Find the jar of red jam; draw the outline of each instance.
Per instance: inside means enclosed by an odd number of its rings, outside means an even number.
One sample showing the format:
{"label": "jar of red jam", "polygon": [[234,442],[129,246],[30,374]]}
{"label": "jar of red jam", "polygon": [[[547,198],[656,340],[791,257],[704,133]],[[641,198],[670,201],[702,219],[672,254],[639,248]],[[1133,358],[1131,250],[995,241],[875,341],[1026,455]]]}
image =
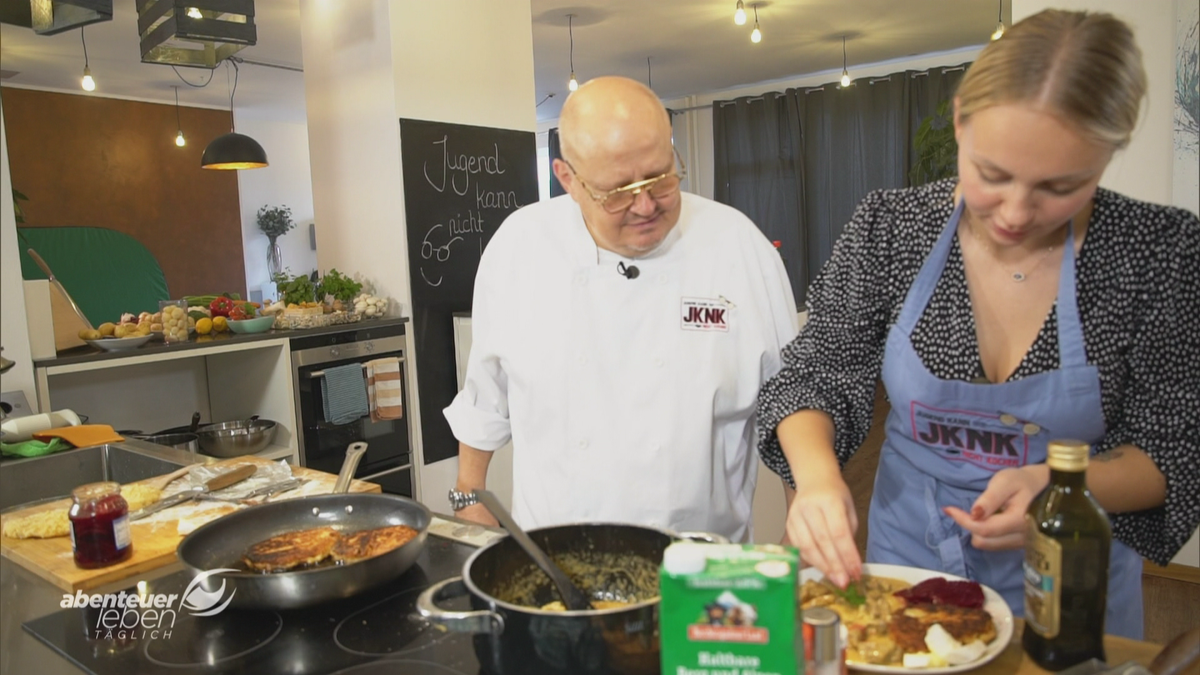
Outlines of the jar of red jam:
{"label": "jar of red jam", "polygon": [[83,485],[75,489],[72,494],[74,502],[69,512],[71,538],[76,566],[84,569],[103,567],[126,560],[132,555],[132,548],[127,503],[120,493],[120,485],[115,482],[102,482]]}

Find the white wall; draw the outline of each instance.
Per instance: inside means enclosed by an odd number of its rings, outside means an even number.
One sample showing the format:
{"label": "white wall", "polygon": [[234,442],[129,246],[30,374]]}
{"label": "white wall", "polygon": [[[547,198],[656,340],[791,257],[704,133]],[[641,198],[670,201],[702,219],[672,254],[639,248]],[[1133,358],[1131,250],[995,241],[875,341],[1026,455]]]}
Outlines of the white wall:
{"label": "white wall", "polygon": [[308,273],[317,268],[317,253],[310,244],[310,225],[314,222],[312,187],[307,126],[303,124],[252,119],[238,120],[238,131],[257,140],[268,154],[269,167],[261,169],[238,171],[238,177],[247,291],[262,290],[265,297],[275,297],[275,286],[270,281],[266,261],[268,239],[257,226],[257,212],[263,206],[289,206],[296,227],[278,240],[284,265],[293,274]]}
{"label": "white wall", "polygon": [[24,294],[16,229],[15,213],[11,197],[12,188],[2,110],[0,113],[0,345],[4,346],[3,356],[17,364],[11,370],[0,376],[0,391],[24,391],[26,398],[35,412],[37,407],[26,315]]}
{"label": "white wall", "polygon": [[[345,272],[358,270],[374,282],[378,293],[397,300],[405,314],[411,305],[398,117],[535,131],[531,10],[528,0],[468,0],[425,7],[428,11],[413,11],[383,0],[336,2],[329,0],[300,0],[305,89],[312,173],[314,214],[318,221],[318,261],[321,268],[336,267]],[[424,465],[419,425],[422,415],[441,415],[441,410],[421,410],[416,395],[408,400],[409,422],[419,469],[417,491],[436,509],[446,509],[442,496],[454,483],[457,459]],[[415,360],[408,361],[409,391],[416,391]]]}

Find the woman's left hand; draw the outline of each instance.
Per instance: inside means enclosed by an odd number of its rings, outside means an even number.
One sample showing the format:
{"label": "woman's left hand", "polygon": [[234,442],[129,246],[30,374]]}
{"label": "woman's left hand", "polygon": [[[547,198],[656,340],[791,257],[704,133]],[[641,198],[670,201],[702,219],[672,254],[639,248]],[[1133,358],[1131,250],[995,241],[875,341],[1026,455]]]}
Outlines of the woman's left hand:
{"label": "woman's left hand", "polygon": [[990,480],[986,489],[975,501],[969,514],[956,507],[946,507],[942,510],[959,525],[972,534],[972,545],[979,550],[995,550],[1016,549],[1024,547],[1026,530],[1025,513],[1030,502],[1049,483],[1049,470],[1045,464],[1037,464],[1018,468],[1001,470]]}

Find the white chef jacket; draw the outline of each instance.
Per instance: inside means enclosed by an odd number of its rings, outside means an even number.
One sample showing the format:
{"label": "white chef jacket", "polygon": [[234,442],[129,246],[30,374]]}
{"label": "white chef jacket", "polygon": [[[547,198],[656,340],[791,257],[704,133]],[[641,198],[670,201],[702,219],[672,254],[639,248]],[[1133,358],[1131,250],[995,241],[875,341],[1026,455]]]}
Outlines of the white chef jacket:
{"label": "white chef jacket", "polygon": [[[635,261],[597,247],[570,195],[523,207],[505,220],[484,251],[475,282],[472,316],[472,344],[463,388],[444,413],[458,441],[487,452],[513,441],[513,515],[520,525],[529,529],[573,522],[621,522],[718,533],[743,542],[751,537],[751,508],[757,473],[754,421],[759,386],[781,368],[780,351],[798,332],[795,302],[781,258],[755,225],[739,210],[684,192],[679,222],[655,251]],[[638,278],[630,279],[617,272],[619,263],[638,267]]]}

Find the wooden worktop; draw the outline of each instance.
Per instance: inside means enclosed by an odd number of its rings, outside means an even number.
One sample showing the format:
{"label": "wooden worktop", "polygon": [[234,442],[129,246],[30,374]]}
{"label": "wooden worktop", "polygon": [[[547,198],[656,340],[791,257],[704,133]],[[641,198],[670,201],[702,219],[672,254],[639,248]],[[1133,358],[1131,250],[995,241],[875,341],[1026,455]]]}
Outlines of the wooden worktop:
{"label": "wooden worktop", "polygon": [[[969,671],[973,675],[1042,675],[1049,672],[1039,667],[1022,649],[1021,638],[1024,628],[1022,619],[1015,619],[1012,639],[1007,648],[994,660],[976,669]],[[1148,666],[1161,649],[1161,645],[1109,635],[1104,638],[1107,664],[1114,666],[1130,661],[1135,661],[1144,666]]]}
{"label": "wooden worktop", "polygon": [[[81,569],[75,566],[70,538],[65,536],[45,539],[13,539],[0,536],[0,555],[22,566],[34,574],[67,592],[88,591],[122,581],[176,562],[176,550],[184,535],[178,534],[178,519],[158,519],[152,522],[139,521],[131,523],[131,534],[134,550],[129,559],[117,564],[97,569]],[[294,466],[291,471],[295,477],[311,480],[304,493],[331,493],[337,477],[332,474]],[[57,508],[68,509],[71,502],[67,499],[0,516],[0,523],[8,519]],[[252,456],[242,456],[217,462],[208,466],[217,467],[249,463],[270,464],[268,460]],[[381,492],[379,485],[356,480],[351,483],[350,492]]]}

